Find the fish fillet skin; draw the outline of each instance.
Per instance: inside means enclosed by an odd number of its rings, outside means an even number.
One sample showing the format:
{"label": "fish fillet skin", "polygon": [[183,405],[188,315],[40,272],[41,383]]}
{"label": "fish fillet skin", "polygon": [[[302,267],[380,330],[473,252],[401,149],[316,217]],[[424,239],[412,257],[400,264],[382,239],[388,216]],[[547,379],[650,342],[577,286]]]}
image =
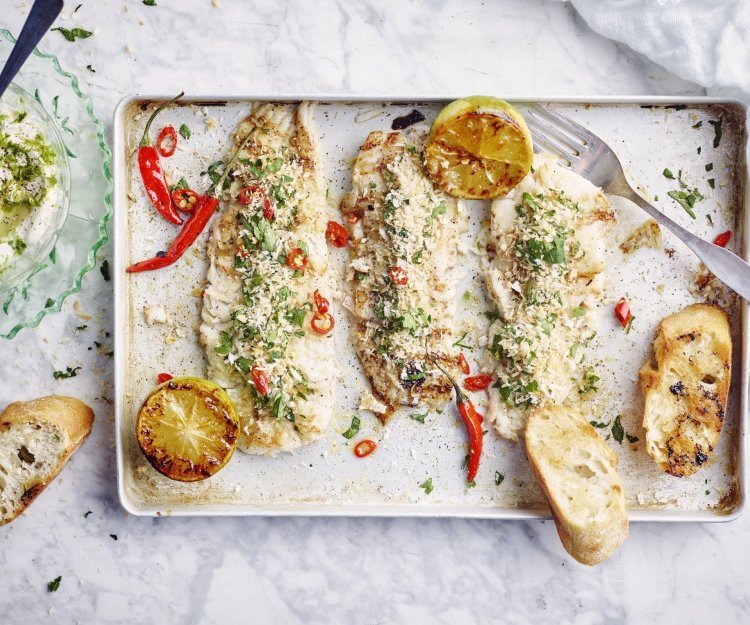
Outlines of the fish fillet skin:
{"label": "fish fillet skin", "polygon": [[[320,178],[316,139],[312,133],[312,103],[295,104],[262,104],[236,129],[236,143],[254,129],[230,175],[229,202],[211,232],[207,249],[209,261],[200,332],[208,366],[208,376],[226,389],[237,408],[240,421],[239,449],[248,453],[267,454],[292,451],[322,436],[334,412],[336,372],[333,335],[319,336],[312,331],[313,295],[316,289],[330,300],[333,289],[325,237],[325,199]],[[249,204],[239,203],[238,196],[249,184],[260,187],[270,199],[274,214],[269,222],[262,194],[254,193]],[[308,260],[305,270],[296,272],[286,265],[286,254],[293,248],[303,249]],[[253,370],[262,371],[271,386],[265,394],[253,375]]]}
{"label": "fish fillet skin", "polygon": [[462,235],[468,228],[467,217],[461,203],[438,190],[428,178],[422,164],[425,133],[412,130],[408,133],[372,131],[362,146],[353,168],[351,190],[342,201],[342,212],[359,218],[353,227],[347,276],[352,283],[355,346],[374,396],[385,407],[379,415],[384,421],[400,406],[426,405],[435,409],[450,400],[453,392],[449,380],[426,358],[425,349],[454,377],[459,375],[454,333],[454,297],[458,278],[456,268]]}
{"label": "fish fillet skin", "polygon": [[487,419],[503,437],[516,441],[523,432],[530,413],[550,405],[578,405],[596,388],[598,380],[595,370],[585,359],[586,345],[595,333],[594,311],[600,303],[603,291],[602,275],[605,265],[608,234],[616,220],[609,201],[600,188],[560,165],[550,154],[535,157],[533,171],[506,196],[494,201],[491,208],[491,222],[481,262],[489,295],[497,307],[498,318],[489,328],[484,366],[497,379],[490,391]]}

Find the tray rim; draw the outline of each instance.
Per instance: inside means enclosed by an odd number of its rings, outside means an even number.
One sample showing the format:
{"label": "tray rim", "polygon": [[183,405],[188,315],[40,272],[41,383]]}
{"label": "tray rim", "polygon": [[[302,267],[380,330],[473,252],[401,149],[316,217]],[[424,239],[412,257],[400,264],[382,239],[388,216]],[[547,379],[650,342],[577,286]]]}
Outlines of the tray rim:
{"label": "tray rim", "polygon": [[[249,517],[264,516],[406,518],[459,518],[509,520],[548,520],[552,518],[548,509],[475,507],[470,509],[455,505],[389,504],[385,503],[357,504],[292,503],[267,505],[201,504],[186,504],[180,509],[141,507],[129,498],[124,485],[124,457],[121,438],[125,366],[122,360],[124,337],[122,332],[115,332],[114,351],[114,385],[115,437],[118,498],[122,507],[131,515],[148,517],[183,516]],[[693,511],[665,510],[628,510],[628,520],[635,522],[702,522],[721,523],[737,520],[745,511],[747,500],[745,489],[747,474],[745,429],[750,398],[750,382],[747,377],[750,360],[750,343],[748,328],[750,303],[742,300],[740,304],[741,344],[737,468],[739,494],[736,506],[728,515],[709,510]],[[740,257],[750,262],[750,170],[748,140],[748,105],[736,98],[707,96],[633,95],[566,95],[548,96],[510,95],[502,97],[512,103],[544,103],[667,106],[713,104],[729,105],[738,108],[745,121],[746,137],[742,200],[743,220]],[[125,312],[125,275],[119,270],[125,253],[120,223],[126,219],[127,210],[119,191],[125,183],[123,179],[125,150],[123,117],[126,109],[133,103],[145,100],[158,101],[172,99],[172,94],[133,94],[121,98],[114,111],[113,124],[112,174],[114,183],[112,194],[114,212],[113,231],[114,253],[114,328],[123,327]],[[187,95],[179,102],[187,104],[235,101],[258,102],[266,101],[285,102],[315,101],[319,102],[426,103],[447,102],[467,96],[463,95],[411,95],[298,93],[266,94]]]}

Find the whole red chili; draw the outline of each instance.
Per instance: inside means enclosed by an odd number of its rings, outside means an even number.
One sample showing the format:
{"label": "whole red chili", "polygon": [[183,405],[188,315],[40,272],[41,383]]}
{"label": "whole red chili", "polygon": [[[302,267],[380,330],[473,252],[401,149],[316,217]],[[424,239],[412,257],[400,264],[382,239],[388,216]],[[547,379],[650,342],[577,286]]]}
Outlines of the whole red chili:
{"label": "whole red chili", "polygon": [[478,391],[485,390],[489,386],[492,381],[492,376],[488,374],[478,374],[464,379],[463,386],[470,391]]}
{"label": "whole red chili", "polygon": [[151,143],[149,132],[155,118],[164,108],[173,103],[183,96],[184,92],[171,100],[162,104],[153,112],[146,125],[138,150],[138,163],[143,184],[150,201],[160,215],[172,223],[179,225],[183,223],[172,204],[169,188],[166,182],[161,166],[158,149]]}
{"label": "whole red chili", "polygon": [[374,452],[377,447],[377,445],[373,440],[369,439],[364,439],[358,443],[354,448],[354,454],[359,458],[363,458],[369,455]]}
{"label": "whole red chili", "polygon": [[200,197],[195,191],[188,189],[176,189],[171,192],[171,198],[174,205],[180,211],[188,213],[193,211]]}
{"label": "whole red chili", "polygon": [[218,207],[219,199],[216,194],[220,192],[224,179],[228,173],[243,147],[255,129],[254,127],[239,145],[230,159],[223,173],[208,189],[205,195],[200,198],[185,224],[166,252],[153,258],[135,263],[126,269],[127,273],[132,273],[159,269],[170,265],[177,261],[194,242],[206,226]]}
{"label": "whole red chili", "polygon": [[346,247],[348,240],[348,234],[345,228],[340,224],[334,221],[328,221],[326,232],[326,238],[334,247],[341,248]]}
{"label": "whole red chili", "polygon": [[160,132],[157,138],[157,148],[161,156],[166,157],[171,157],[176,150],[177,144],[177,134],[173,126],[167,124]]}
{"label": "whole red chili", "polygon": [[726,231],[716,236],[713,242],[716,246],[725,247],[731,239],[732,233],[731,231]]}
{"label": "whole red chili", "polygon": [[448,378],[452,385],[456,394],[456,404],[469,438],[469,454],[467,480],[469,482],[473,481],[476,476],[479,466],[483,445],[482,416],[477,412],[469,398],[463,393],[458,385],[455,381],[437,362],[428,352],[427,354],[428,359]]}

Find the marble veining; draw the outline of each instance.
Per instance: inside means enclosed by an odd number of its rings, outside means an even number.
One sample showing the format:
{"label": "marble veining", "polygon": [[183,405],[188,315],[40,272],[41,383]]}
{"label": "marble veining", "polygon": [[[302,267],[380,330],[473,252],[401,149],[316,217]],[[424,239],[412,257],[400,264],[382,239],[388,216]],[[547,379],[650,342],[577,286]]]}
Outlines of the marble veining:
{"label": "marble veining", "polygon": [[[111,361],[106,355],[112,343],[111,286],[96,269],[87,276],[81,293],[67,301],[64,310],[11,342],[0,343],[0,405],[53,392],[80,396],[95,408],[97,419],[92,435],[64,472],[23,516],[0,530],[0,624],[9,625],[44,623],[230,623],[324,624],[333,623],[542,623],[747,622],[750,588],[745,555],[750,547],[748,516],[727,525],[634,524],[625,546],[609,561],[593,570],[574,563],[562,550],[551,522],[507,522],[464,520],[261,518],[135,518],[123,512],[116,495]],[[58,55],[64,67],[77,74],[111,132],[111,116],[118,100],[129,93],[173,93],[181,89],[204,94],[302,93],[457,94],[480,92],[503,94],[702,94],[704,89],[675,77],[629,49],[594,34],[567,3],[520,0],[334,1],[158,0],[154,8],[137,0],[86,0],[74,15],[78,2],[68,2],[58,25],[91,29],[94,36],[71,44],[54,31],[43,39],[41,47]],[[18,33],[31,2],[6,0],[0,15],[0,24]],[[52,370],[81,365],[79,377],[59,381],[52,378]],[[47,581],[63,576],[58,592],[47,592]]]}

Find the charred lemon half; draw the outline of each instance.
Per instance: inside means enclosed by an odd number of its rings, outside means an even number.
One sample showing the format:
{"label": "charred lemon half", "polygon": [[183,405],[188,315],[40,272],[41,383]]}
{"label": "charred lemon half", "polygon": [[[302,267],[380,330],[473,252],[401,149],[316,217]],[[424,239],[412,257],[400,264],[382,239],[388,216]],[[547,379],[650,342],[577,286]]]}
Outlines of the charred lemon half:
{"label": "charred lemon half", "polygon": [[451,103],[442,110],[432,125],[425,152],[426,164],[430,176],[441,189],[452,196],[467,199],[490,199],[505,195],[526,176],[532,165],[533,151],[531,134],[522,116],[508,102],[489,96],[472,96]]}
{"label": "charred lemon half", "polygon": [[170,479],[187,482],[203,480],[217,473],[230,459],[235,449],[238,430],[238,418],[232,401],[223,389],[211,381],[193,377],[181,377],[171,379],[155,389],[144,402],[137,416],[136,434],[139,445],[151,466]]}

